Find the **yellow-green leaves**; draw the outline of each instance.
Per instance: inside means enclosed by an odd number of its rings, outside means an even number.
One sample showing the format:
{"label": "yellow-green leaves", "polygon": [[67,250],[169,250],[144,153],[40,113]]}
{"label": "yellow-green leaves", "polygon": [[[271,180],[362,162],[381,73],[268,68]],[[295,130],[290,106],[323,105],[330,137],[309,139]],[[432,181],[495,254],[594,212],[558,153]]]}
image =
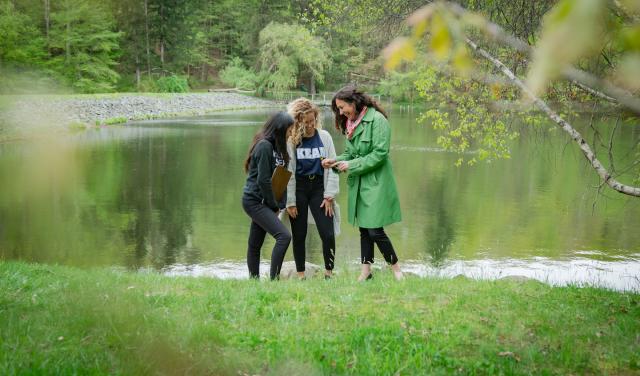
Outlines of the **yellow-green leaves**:
{"label": "yellow-green leaves", "polygon": [[455,50],[453,55],[452,62],[457,71],[463,75],[469,74],[473,67],[472,61],[470,56],[468,50],[465,45],[459,44],[461,45],[456,46]]}
{"label": "yellow-green leaves", "polygon": [[388,70],[394,69],[403,61],[411,61],[415,59],[415,48],[413,43],[410,39],[406,38],[397,38],[383,50],[383,55],[385,58],[385,68]]}
{"label": "yellow-green leaves", "polygon": [[620,35],[620,43],[622,48],[627,50],[640,51],[640,23],[632,26],[622,29]]}
{"label": "yellow-green leaves", "polygon": [[604,20],[605,0],[561,0],[545,17],[541,38],[534,53],[533,60],[527,79],[528,86],[537,94],[544,92],[548,82],[558,77],[566,66],[574,63],[579,59],[600,51],[604,42]]}
{"label": "yellow-green leaves", "polygon": [[397,38],[384,50],[383,55],[386,61],[385,68],[389,70],[397,68],[402,61],[412,61],[416,57],[415,45],[421,42],[425,35],[428,35],[427,41],[428,51],[438,60],[451,62],[454,68],[460,73],[465,75],[469,73],[472,67],[472,62],[463,38],[462,28],[463,24],[461,19],[448,10],[447,5],[440,3],[431,3],[414,12],[407,20],[408,25],[412,27],[411,37]]}
{"label": "yellow-green leaves", "polygon": [[433,10],[433,5],[431,4],[418,10],[407,19],[407,23],[413,27],[413,33],[411,38],[403,37],[397,38],[388,45],[383,51],[383,56],[385,60],[385,69],[390,70],[396,69],[403,61],[413,61],[416,55],[415,50],[415,45],[427,30]]}
{"label": "yellow-green leaves", "polygon": [[432,17],[430,47],[434,52],[436,57],[442,60],[446,59],[450,54],[452,42],[449,30],[443,18],[440,14],[436,14]]}
{"label": "yellow-green leaves", "polygon": [[428,5],[423,7],[414,12],[407,20],[408,24],[413,27],[413,35],[416,39],[421,37],[427,30],[428,24],[434,9],[433,4]]}

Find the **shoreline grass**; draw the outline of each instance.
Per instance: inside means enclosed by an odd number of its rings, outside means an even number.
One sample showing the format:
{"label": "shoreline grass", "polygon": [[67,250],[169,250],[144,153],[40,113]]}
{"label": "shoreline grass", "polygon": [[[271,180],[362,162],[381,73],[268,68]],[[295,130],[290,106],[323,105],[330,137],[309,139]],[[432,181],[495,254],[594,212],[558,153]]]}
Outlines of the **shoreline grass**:
{"label": "shoreline grass", "polygon": [[538,282],[488,281],[410,278],[397,284],[388,273],[379,273],[373,281],[357,284],[348,272],[329,281],[318,279],[276,282],[164,276],[99,269],[84,269],[4,261],[0,263],[0,373],[5,374],[142,374],[303,375],[342,374],[364,375],[387,374],[638,374],[640,370],[640,295],[593,288],[551,287]]}

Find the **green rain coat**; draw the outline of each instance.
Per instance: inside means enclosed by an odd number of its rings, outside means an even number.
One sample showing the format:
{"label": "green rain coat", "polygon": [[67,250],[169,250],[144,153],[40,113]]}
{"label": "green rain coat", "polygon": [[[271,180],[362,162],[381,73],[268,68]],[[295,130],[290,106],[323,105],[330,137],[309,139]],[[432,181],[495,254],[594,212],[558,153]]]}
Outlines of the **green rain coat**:
{"label": "green rain coat", "polygon": [[389,154],[391,130],[387,120],[381,113],[370,107],[355,130],[351,140],[347,139],[345,152],[337,157],[336,161],[349,161],[347,184],[348,188],[348,221],[353,225],[365,228],[377,228],[401,221],[401,213],[397,189]]}

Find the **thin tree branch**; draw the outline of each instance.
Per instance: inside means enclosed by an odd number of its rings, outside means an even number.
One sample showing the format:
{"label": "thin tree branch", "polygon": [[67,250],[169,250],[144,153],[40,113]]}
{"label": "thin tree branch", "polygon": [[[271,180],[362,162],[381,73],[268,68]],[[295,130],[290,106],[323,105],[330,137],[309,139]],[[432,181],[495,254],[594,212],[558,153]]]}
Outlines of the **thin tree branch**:
{"label": "thin tree branch", "polygon": [[[567,67],[563,72],[563,76],[571,81],[581,88],[590,93],[606,100],[619,103],[637,113],[640,114],[640,100],[634,97],[625,90],[619,88],[586,72],[573,67]],[[492,38],[506,43],[517,50],[526,54],[531,55],[533,48],[526,43],[508,33],[498,25],[487,20],[485,20],[483,25],[479,25],[475,16],[472,23],[482,28]],[[454,3],[448,3],[449,8],[452,12],[460,17],[472,17],[474,15],[459,5]]]}
{"label": "thin tree branch", "polygon": [[605,146],[601,136],[600,135],[599,131],[594,127],[593,122],[595,115],[595,108],[597,104],[598,103],[594,101],[590,119],[589,126],[593,131],[594,136],[593,141],[593,150],[595,155],[597,152],[598,139],[603,148]]}
{"label": "thin tree branch", "polygon": [[563,72],[564,76],[584,86],[588,87],[592,90],[601,92],[597,95],[605,99],[612,101],[614,100],[638,114],[640,114],[640,100],[634,97],[627,91],[617,87],[605,80],[600,79],[582,70],[572,67],[568,67]]}
{"label": "thin tree branch", "polygon": [[491,62],[516,84],[524,93],[532,99],[535,105],[543,111],[566,132],[570,135],[570,136],[578,145],[580,149],[602,180],[602,182],[607,184],[611,188],[621,193],[637,197],[640,197],[640,187],[635,187],[623,184],[619,182],[613,177],[596,157],[589,145],[579,132],[563,119],[538,97],[517,77],[500,61],[481,48],[471,40],[466,37],[466,43],[475,51],[480,55]]}
{"label": "thin tree branch", "polygon": [[614,128],[611,133],[609,142],[608,151],[610,166],[610,168],[611,172],[615,174],[615,168],[613,156],[613,143],[614,135],[618,127],[620,116],[618,116],[615,124]]}

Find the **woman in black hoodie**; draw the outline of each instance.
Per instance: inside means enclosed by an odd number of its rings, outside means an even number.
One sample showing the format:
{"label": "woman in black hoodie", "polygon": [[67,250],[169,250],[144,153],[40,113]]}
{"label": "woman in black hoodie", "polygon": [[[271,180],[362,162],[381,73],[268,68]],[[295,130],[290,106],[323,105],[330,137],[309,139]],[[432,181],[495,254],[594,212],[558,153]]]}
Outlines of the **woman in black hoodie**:
{"label": "woman in black hoodie", "polygon": [[255,136],[244,164],[244,169],[248,176],[243,191],[242,205],[245,211],[252,219],[248,241],[247,262],[250,278],[259,278],[260,251],[267,232],[275,238],[276,242],[272,251],[271,260],[270,279],[278,279],[285,254],[291,240],[291,235],[289,231],[277,217],[280,208],[274,197],[271,184],[271,178],[276,166],[287,166],[289,159],[286,147],[287,132],[294,122],[293,118],[285,112],[279,112],[271,117]]}

